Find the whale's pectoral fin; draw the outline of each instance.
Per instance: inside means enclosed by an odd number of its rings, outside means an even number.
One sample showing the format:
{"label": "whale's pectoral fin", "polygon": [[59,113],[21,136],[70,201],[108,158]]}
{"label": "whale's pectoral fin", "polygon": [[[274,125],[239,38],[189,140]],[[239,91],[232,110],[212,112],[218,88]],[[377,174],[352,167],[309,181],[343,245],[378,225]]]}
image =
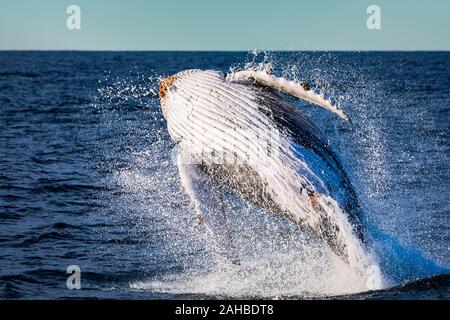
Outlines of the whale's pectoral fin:
{"label": "whale's pectoral fin", "polygon": [[219,185],[208,176],[202,169],[201,165],[197,164],[192,164],[192,159],[186,151],[179,150],[177,157],[177,163],[183,189],[190,197],[195,207],[196,213],[196,220],[197,224],[204,224],[212,235],[219,253],[237,264],[238,260],[235,252],[227,226],[223,202],[223,197]]}
{"label": "whale's pectoral fin", "polygon": [[333,104],[330,100],[325,99],[324,94],[318,94],[311,90],[307,83],[299,83],[275,76],[264,71],[248,70],[244,70],[231,73],[227,77],[227,81],[252,81],[260,85],[277,90],[284,93],[322,107],[336,114],[345,120],[351,121],[349,117],[337,106]]}

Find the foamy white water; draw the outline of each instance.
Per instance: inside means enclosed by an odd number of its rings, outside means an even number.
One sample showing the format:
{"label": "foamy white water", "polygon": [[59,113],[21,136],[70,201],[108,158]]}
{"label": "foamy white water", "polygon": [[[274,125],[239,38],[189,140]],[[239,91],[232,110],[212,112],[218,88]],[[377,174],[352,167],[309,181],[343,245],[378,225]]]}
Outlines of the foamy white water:
{"label": "foamy white water", "polygon": [[[231,226],[233,243],[237,249],[241,265],[233,265],[214,251],[214,240],[203,225],[197,226],[195,222],[195,216],[186,196],[176,188],[178,183],[177,172],[172,169],[168,179],[168,169],[172,160],[155,160],[156,153],[149,151],[136,154],[136,169],[122,172],[117,175],[117,181],[127,195],[125,201],[121,201],[128,209],[133,208],[138,213],[143,228],[150,220],[157,219],[161,225],[161,230],[146,231],[164,233],[166,250],[175,256],[175,260],[184,266],[184,270],[169,273],[130,283],[130,289],[175,294],[197,294],[219,296],[242,297],[254,296],[272,298],[302,296],[306,297],[349,294],[368,290],[368,276],[357,271],[333,253],[323,242],[293,223],[248,203],[230,192],[226,194],[227,223]],[[163,165],[154,166],[156,176],[148,177],[139,165],[145,163],[158,163]],[[177,191],[173,194],[166,193],[167,188]],[[185,203],[184,207],[173,206],[176,203]],[[158,203],[159,209],[155,210],[153,201]]]}

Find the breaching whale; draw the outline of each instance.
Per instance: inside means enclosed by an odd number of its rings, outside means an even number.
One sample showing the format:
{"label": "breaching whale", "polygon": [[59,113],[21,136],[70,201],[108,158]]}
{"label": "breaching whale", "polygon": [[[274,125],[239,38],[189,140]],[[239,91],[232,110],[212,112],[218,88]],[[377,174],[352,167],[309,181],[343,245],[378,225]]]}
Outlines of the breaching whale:
{"label": "breaching whale", "polygon": [[221,185],[225,185],[246,199],[282,216],[311,231],[319,238],[324,240],[339,257],[363,273],[373,265],[371,258],[366,252],[364,230],[361,220],[357,197],[343,166],[314,123],[297,108],[285,100],[279,93],[287,94],[327,109],[345,120],[350,120],[345,113],[322,95],[316,93],[305,83],[298,83],[281,78],[264,71],[246,70],[232,72],[227,75],[217,71],[192,69],[180,72],[160,81],[159,93],[161,107],[171,139],[177,144],[177,162],[183,189],[189,194],[195,206],[198,221],[203,221],[213,234],[219,252],[235,260],[222,202]]}

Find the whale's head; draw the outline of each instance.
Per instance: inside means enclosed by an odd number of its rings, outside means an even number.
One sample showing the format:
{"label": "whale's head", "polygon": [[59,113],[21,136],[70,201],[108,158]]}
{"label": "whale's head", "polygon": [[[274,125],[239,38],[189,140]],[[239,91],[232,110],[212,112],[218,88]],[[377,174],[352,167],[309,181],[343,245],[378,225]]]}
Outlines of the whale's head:
{"label": "whale's head", "polygon": [[[193,139],[192,132],[185,131],[185,128],[198,125],[198,123],[193,123],[190,117],[193,110],[199,108],[201,104],[198,101],[199,97],[204,97],[205,82],[201,87],[201,80],[204,76],[211,75],[218,77],[215,72],[197,69],[189,69],[161,79],[159,82],[159,94],[161,110],[164,118],[167,122],[168,131],[173,141],[177,143],[187,137]],[[225,80],[222,74],[221,82]]]}
{"label": "whale's head", "polygon": [[170,112],[174,112],[177,110],[171,110],[174,104],[172,101],[176,94],[177,89],[177,85],[185,79],[195,73],[202,72],[202,70],[194,69],[182,71],[170,76],[163,78],[159,81],[159,93],[160,103],[163,115],[167,121],[169,111]]}

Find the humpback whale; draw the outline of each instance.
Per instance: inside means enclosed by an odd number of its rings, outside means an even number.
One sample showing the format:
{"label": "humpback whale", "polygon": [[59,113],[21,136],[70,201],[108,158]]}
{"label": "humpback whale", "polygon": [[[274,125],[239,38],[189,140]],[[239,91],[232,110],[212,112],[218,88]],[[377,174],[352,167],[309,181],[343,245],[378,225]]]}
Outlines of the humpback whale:
{"label": "humpback whale", "polygon": [[221,186],[226,186],[244,198],[288,219],[308,230],[324,241],[334,253],[347,263],[353,266],[362,274],[374,266],[371,256],[366,253],[366,244],[358,200],[349,178],[337,156],[326,141],[317,126],[295,106],[283,99],[283,93],[327,109],[346,121],[350,121],[349,117],[338,107],[322,95],[311,90],[308,84],[286,80],[264,71],[248,70],[235,71],[226,75],[218,71],[191,69],[160,80],[159,94],[162,113],[167,122],[168,133],[177,146],[177,162],[183,191],[188,193],[195,207],[198,223],[204,223],[213,235],[220,253],[232,259],[236,259],[225,216]]}

